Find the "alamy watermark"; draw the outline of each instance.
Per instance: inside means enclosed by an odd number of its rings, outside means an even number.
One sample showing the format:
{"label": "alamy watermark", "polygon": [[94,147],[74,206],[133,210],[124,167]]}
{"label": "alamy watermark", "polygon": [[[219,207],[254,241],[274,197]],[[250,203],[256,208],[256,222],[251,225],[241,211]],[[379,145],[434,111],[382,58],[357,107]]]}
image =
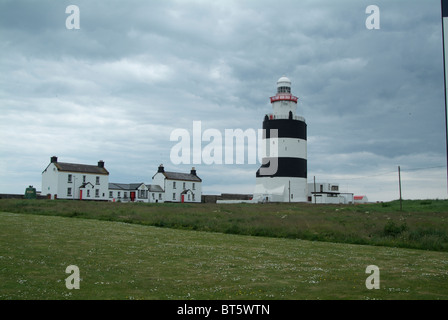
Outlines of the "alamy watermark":
{"label": "alamy watermark", "polygon": [[[175,165],[184,164],[204,164],[208,165],[217,164],[252,164],[261,163],[260,174],[265,175],[273,174],[277,172],[278,164],[278,129],[272,129],[268,131],[264,129],[247,129],[243,131],[242,129],[225,129],[223,134],[217,129],[210,128],[202,131],[202,121],[193,121],[192,132],[179,128],[172,131],[170,135],[170,141],[178,141],[171,149],[170,154],[170,161]],[[269,137],[269,140],[264,139],[263,137]],[[263,163],[269,159],[269,162]]]}
{"label": "alamy watermark", "polygon": [[70,265],[66,268],[65,272],[68,273],[70,273],[70,276],[66,278],[66,288],[70,290],[73,289],[80,289],[80,272],[78,266],[74,265]]}
{"label": "alamy watermark", "polygon": [[368,265],[365,271],[366,274],[370,274],[367,278],[365,282],[366,288],[370,290],[373,289],[380,289],[380,272],[378,266],[374,265]]}
{"label": "alamy watermark", "polygon": [[70,14],[66,19],[65,24],[67,29],[80,29],[80,11],[78,6],[74,5],[70,5],[66,7],[66,11],[65,12],[66,14]]}
{"label": "alamy watermark", "polygon": [[368,30],[380,29],[380,10],[378,6],[374,5],[370,5],[366,8],[365,13],[370,15],[366,18],[365,25]]}
{"label": "alamy watermark", "polygon": [[[366,19],[365,24],[366,28],[370,30],[376,29],[380,29],[380,8],[376,5],[370,5],[366,7],[365,13],[370,15]],[[80,29],[80,8],[76,5],[69,5],[66,8],[65,14],[70,14],[66,19],[65,24],[67,29],[71,30],[72,29]]]}

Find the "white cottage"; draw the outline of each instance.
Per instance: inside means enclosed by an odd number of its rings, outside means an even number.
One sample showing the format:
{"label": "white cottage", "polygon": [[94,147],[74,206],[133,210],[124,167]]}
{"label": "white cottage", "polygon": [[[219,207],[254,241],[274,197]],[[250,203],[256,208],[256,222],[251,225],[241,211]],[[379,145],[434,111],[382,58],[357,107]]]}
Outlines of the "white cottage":
{"label": "white cottage", "polygon": [[198,177],[194,166],[189,173],[168,172],[164,170],[164,166],[160,165],[156,174],[152,178],[152,186],[160,186],[164,193],[164,202],[193,202],[200,203],[202,194],[202,179]]}
{"label": "white cottage", "polygon": [[68,199],[91,200],[108,200],[109,177],[109,173],[104,166],[104,161],[100,160],[97,165],[93,165],[59,162],[57,157],[53,155],[49,164],[42,173],[42,195],[46,195],[51,199]]}
{"label": "white cottage", "polygon": [[134,202],[147,202],[148,196],[148,190],[147,186],[143,183],[132,183],[128,184],[120,183],[109,183],[109,201]]}
{"label": "white cottage", "polygon": [[109,183],[109,200],[114,202],[118,201],[123,202],[148,202],[150,203],[163,202],[163,191],[160,186],[156,185],[150,185],[143,183],[132,183],[128,184],[120,183]]}

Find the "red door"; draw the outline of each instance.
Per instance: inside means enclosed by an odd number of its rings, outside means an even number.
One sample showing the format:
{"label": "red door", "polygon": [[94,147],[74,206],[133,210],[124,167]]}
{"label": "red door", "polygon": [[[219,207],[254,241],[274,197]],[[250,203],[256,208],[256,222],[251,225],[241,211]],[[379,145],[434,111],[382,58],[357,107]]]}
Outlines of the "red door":
{"label": "red door", "polygon": [[83,190],[81,188],[80,190],[79,199],[82,200],[82,194]]}
{"label": "red door", "polygon": [[135,198],[135,194],[136,196],[135,192],[131,192],[130,195],[131,201],[134,202]]}
{"label": "red door", "polygon": [[182,194],[181,197],[181,202],[184,203],[184,194]]}

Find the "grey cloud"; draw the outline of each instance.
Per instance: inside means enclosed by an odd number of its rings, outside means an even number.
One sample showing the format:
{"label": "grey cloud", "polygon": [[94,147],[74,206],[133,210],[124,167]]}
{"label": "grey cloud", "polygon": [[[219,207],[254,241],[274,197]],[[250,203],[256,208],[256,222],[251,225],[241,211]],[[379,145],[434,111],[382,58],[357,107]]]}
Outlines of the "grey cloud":
{"label": "grey cloud", "polygon": [[[308,125],[309,174],[317,173],[328,174],[360,172],[365,168],[377,170],[374,163],[380,161],[383,169],[411,156],[426,165],[424,154],[435,154],[434,159],[443,159],[445,150],[443,80],[441,38],[440,4],[437,0],[393,1],[376,0],[381,10],[381,29],[372,31],[365,28],[367,2],[351,0],[339,1],[252,0],[240,1],[22,1],[2,1],[0,5],[1,50],[0,79],[1,162],[8,163],[8,172],[2,172],[0,180],[7,181],[19,170],[10,160],[19,156],[31,160],[38,181],[41,168],[53,154],[95,164],[102,157],[121,181],[147,175],[161,162],[169,166],[169,150],[175,144],[169,141],[169,133],[175,128],[191,129],[192,121],[199,120],[222,131],[226,128],[261,128],[264,114],[270,112],[269,96],[275,95],[275,81],[285,73],[293,82],[293,93],[299,97],[299,112],[305,115]],[[226,185],[236,181],[246,189],[252,184],[257,166],[247,166],[248,174],[242,176],[236,168],[202,166],[198,166],[210,186]],[[70,4],[79,5],[81,13],[81,30],[65,30],[65,7]],[[229,170],[227,175],[216,176],[215,171]],[[0,191],[8,192],[6,181]]]}

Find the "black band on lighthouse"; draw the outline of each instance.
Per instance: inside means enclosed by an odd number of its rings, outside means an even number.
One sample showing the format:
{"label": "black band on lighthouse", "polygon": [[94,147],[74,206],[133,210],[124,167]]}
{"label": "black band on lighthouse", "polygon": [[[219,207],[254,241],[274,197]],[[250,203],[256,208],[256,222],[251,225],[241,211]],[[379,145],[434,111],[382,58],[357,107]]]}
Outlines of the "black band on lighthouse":
{"label": "black band on lighthouse", "polygon": [[[278,160],[278,165],[276,173],[269,175],[261,175],[259,170],[258,170],[255,177],[288,177],[303,178],[307,178],[307,159],[298,158],[280,157],[282,158],[273,159],[274,162]],[[266,157],[268,158],[263,158],[263,163],[262,167],[266,168],[270,166],[271,157]]]}
{"label": "black band on lighthouse", "polygon": [[442,10],[442,17],[448,17],[448,0],[441,0]]}
{"label": "black band on lighthouse", "polygon": [[270,139],[270,129],[278,129],[278,138],[295,138],[305,140],[307,139],[307,126],[304,121],[288,119],[284,119],[266,120],[266,118],[263,122],[263,139]]}

